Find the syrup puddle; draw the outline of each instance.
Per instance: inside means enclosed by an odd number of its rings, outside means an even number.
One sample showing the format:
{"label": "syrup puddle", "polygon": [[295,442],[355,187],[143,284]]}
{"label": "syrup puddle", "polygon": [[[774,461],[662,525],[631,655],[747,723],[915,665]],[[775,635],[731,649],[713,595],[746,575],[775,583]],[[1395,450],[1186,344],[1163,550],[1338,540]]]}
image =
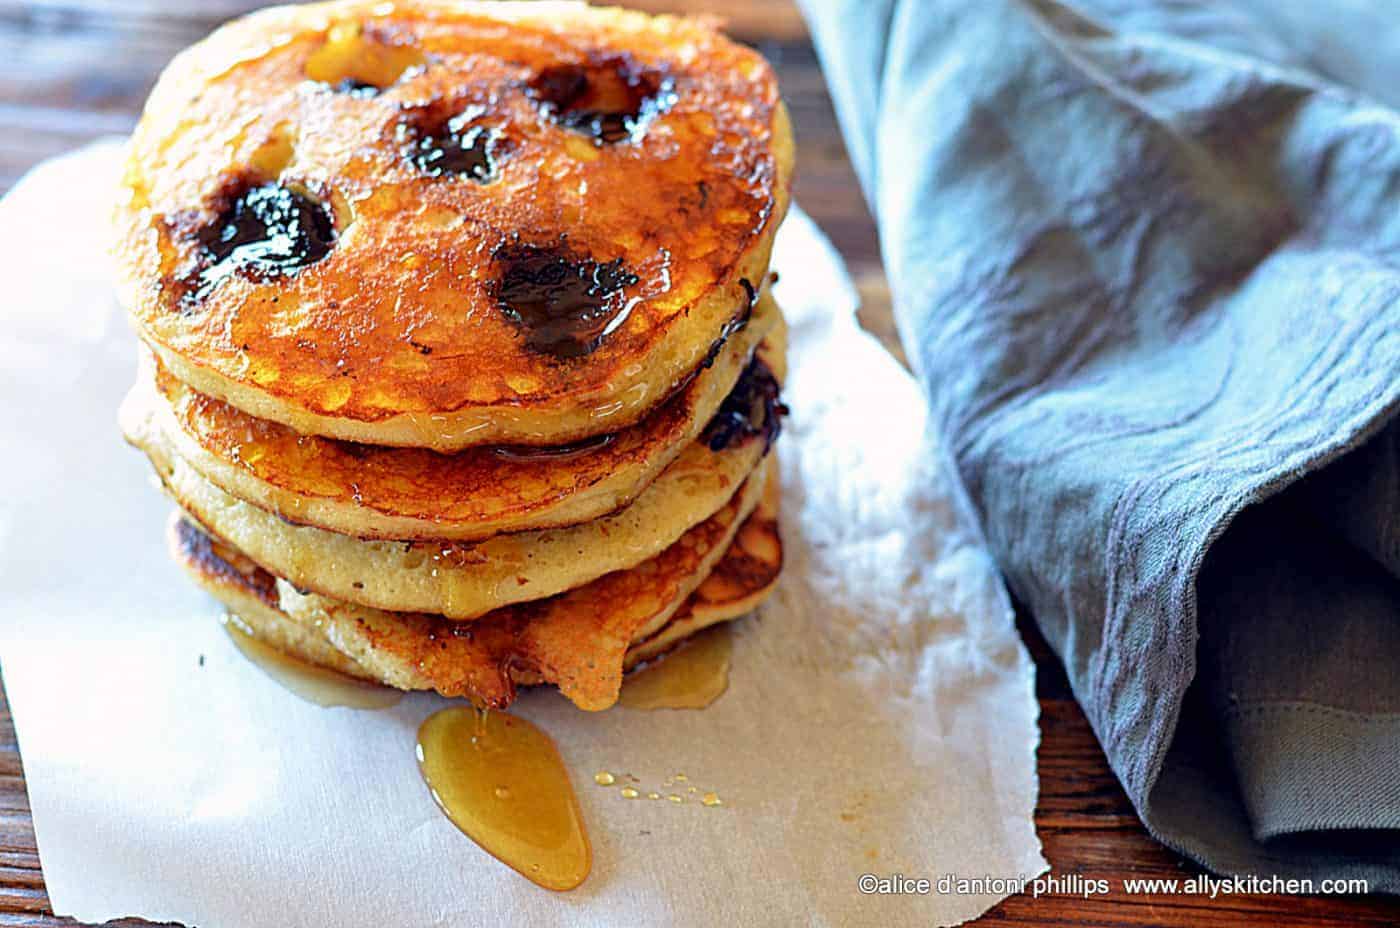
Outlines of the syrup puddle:
{"label": "syrup puddle", "polygon": [[626,676],[618,703],[630,709],[704,709],[714,702],[727,690],[732,643],[731,632],[728,623],[694,635],[663,656]]}
{"label": "syrup puddle", "polygon": [[234,616],[226,616],[222,622],[224,629],[242,655],[278,684],[305,701],[323,707],[344,707],[360,709],[380,709],[392,706],[399,702],[403,695],[400,691],[359,680],[344,674],[307,663],[285,654],[258,639]]}
{"label": "syrup puddle", "polygon": [[416,751],[421,773],[439,807],[459,829],[489,853],[536,884],[555,891],[571,890],[581,884],[591,870],[591,850],[572,783],[555,745],[547,735],[525,719],[504,713],[460,707],[441,710],[425,720],[419,729]]}

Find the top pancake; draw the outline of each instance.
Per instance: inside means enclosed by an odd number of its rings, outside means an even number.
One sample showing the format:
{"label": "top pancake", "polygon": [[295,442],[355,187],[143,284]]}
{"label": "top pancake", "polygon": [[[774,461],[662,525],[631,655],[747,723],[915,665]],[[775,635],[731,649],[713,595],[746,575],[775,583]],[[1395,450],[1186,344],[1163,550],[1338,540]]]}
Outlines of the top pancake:
{"label": "top pancake", "polygon": [[691,374],[730,321],[745,314],[767,266],[773,235],[786,207],[793,144],[772,71],[759,55],[725,39],[707,22],[556,3],[348,2],[266,10],[233,23],[177,57],[154,90],[134,137],[117,215],[119,287],[137,329],[173,374],[203,393],[299,431],[373,444],[455,450],[475,444],[559,444],[615,430],[638,420]]}

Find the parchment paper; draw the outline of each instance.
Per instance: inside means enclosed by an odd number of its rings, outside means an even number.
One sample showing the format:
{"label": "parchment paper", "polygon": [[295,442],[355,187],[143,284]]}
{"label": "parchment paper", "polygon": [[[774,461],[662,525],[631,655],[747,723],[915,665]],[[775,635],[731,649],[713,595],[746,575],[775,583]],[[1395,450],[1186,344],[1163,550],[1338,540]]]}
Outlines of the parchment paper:
{"label": "parchment paper", "polygon": [[[805,215],[792,215],[778,239],[779,298],[791,322],[791,375],[785,394],[793,411],[780,442],[787,566],[779,593],[737,629],[730,691],[707,711],[579,711],[553,692],[527,693],[515,709],[551,733],[573,773],[596,853],[592,877],[572,894],[544,892],[487,856],[440,815],[420,780],[412,753],[417,725],[445,701],[419,694],[381,711],[314,708],[278,686],[240,656],[215,620],[221,610],[186,581],[163,551],[162,524],[169,505],[151,485],[146,462],[118,438],[114,410],[133,377],[134,340],[110,294],[102,251],[120,148],[112,142],[42,165],[0,205],[0,252],[5,258],[0,404],[6,415],[7,453],[0,457],[0,656],[20,742],[41,858],[54,911],[92,922],[129,915],[209,926],[407,926],[491,924],[955,924],[985,911],[1000,895],[864,895],[860,875],[1031,877],[1045,869],[1034,830],[1036,717],[1031,665],[1013,629],[1007,598],[946,471],[943,452],[924,443],[924,406],[914,381],[854,322],[855,294],[838,256]],[[635,774],[648,789],[677,772],[724,797],[724,807],[624,799],[592,781],[599,769]]]}

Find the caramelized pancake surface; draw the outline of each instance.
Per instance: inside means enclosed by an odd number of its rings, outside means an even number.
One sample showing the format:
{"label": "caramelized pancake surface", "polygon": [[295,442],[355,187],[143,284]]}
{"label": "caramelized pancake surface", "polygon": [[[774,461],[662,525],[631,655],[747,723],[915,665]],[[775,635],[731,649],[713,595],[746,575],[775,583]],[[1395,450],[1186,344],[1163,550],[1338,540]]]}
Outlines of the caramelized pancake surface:
{"label": "caramelized pancake surface", "polygon": [[[766,293],[753,317],[685,389],[634,426],[608,436],[557,449],[474,448],[447,455],[423,449],[373,447],[299,434],[287,427],[256,418],[190,389],[156,364],[144,364],[141,379],[160,394],[154,400],[162,426],[177,451],[199,474],[226,492],[297,522],[363,538],[480,540],[504,532],[563,527],[598,518],[629,504],[696,438],[734,386],[760,338],[780,322],[776,306]],[[765,355],[781,366],[781,332],[775,332],[766,343]]]}
{"label": "caramelized pancake surface", "polygon": [[628,426],[668,396],[701,361],[726,324],[744,312],[766,269],[773,235],[785,209],[792,154],[790,133],[771,70],[759,55],[722,37],[705,22],[553,3],[349,2],[269,9],[232,23],[176,58],[152,94],[133,141],[117,223],[120,289],[135,326],[173,374],[200,391],[301,431],[367,443],[453,450],[476,444],[561,444]]}

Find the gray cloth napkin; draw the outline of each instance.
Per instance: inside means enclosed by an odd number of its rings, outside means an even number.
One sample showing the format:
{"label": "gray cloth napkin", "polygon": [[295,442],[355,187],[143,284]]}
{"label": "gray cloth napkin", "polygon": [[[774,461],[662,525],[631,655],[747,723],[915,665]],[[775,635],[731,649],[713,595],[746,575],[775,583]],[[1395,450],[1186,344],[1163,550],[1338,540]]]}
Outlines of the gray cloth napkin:
{"label": "gray cloth napkin", "polygon": [[1288,877],[1367,877],[1373,890],[1400,891],[1400,153],[1400,52],[1400,4],[1086,0],[806,0],[805,6],[858,173],[877,216],[901,334],[1004,574],[1066,664],[1074,690],[1139,814],[1158,839],[1222,873]]}

